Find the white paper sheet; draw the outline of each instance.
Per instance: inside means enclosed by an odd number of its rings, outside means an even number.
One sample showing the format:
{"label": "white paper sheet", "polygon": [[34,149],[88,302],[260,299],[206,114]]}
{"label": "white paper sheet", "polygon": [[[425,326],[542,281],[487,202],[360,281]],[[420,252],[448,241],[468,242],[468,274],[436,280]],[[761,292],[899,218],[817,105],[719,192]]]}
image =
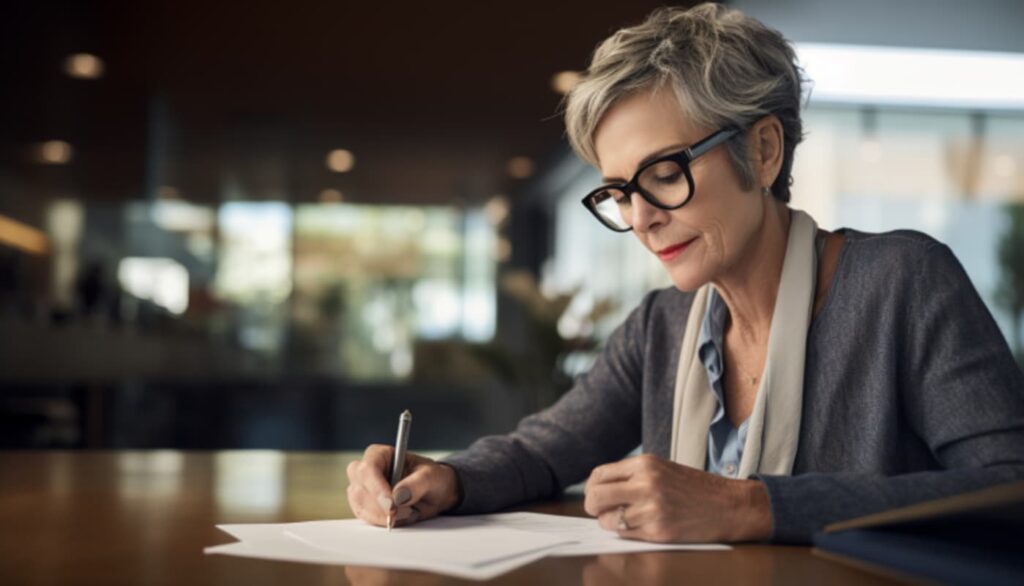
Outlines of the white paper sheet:
{"label": "white paper sheet", "polygon": [[283,533],[313,547],[333,553],[351,556],[379,557],[383,554],[395,558],[445,564],[459,564],[472,567],[479,567],[502,560],[574,542],[570,535],[549,533],[541,534],[509,527],[497,517],[440,517],[409,526],[396,528],[390,532],[355,519],[335,521],[318,521],[290,524]]}
{"label": "white paper sheet", "polygon": [[553,549],[548,555],[555,556],[573,556],[656,551],[697,550],[705,551],[730,550],[730,546],[719,544],[661,544],[620,538],[616,533],[602,529],[595,519],[524,512],[477,516],[482,519],[495,518],[504,526],[532,532],[563,536],[577,542]]}
{"label": "white paper sheet", "polygon": [[431,563],[411,562],[406,560],[355,558],[333,554],[310,547],[300,541],[287,537],[278,527],[273,536],[255,541],[242,541],[205,548],[205,554],[222,555],[269,560],[330,565],[363,566],[402,570],[416,570],[433,572],[470,580],[488,580],[545,557],[548,552],[540,551],[481,567],[472,567]]}
{"label": "white paper sheet", "polygon": [[[242,541],[219,545],[205,548],[205,553],[281,561],[342,565],[365,566],[395,569],[429,571],[471,580],[487,580],[547,556],[550,550],[542,549],[481,566],[470,566],[460,563],[453,564],[434,561],[376,554],[368,555],[361,553],[357,555],[333,553],[323,549],[313,547],[302,541],[286,535],[285,531],[301,523],[286,524],[242,524],[218,525],[218,528]],[[369,527],[379,532],[383,530]]]}
{"label": "white paper sheet", "polygon": [[621,539],[613,532],[603,531],[594,519],[522,512],[458,517],[443,517],[387,533],[384,529],[368,525],[358,520],[317,521],[285,524],[235,524],[217,526],[241,541],[207,548],[205,553],[288,561],[430,571],[473,580],[489,579],[546,556],[568,556],[674,550],[729,550],[728,546],[717,544],[661,544]]}

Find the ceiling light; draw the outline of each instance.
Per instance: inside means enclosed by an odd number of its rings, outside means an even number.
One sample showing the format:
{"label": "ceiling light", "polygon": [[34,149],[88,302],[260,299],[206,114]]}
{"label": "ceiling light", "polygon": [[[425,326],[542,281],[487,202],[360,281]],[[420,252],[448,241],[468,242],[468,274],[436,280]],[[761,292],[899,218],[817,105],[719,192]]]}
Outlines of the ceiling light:
{"label": "ceiling light", "polygon": [[551,80],[551,86],[554,91],[563,95],[568,94],[582,79],[582,73],[578,71],[570,71],[561,71],[554,75]]}
{"label": "ceiling light", "polygon": [[64,65],[64,72],[72,78],[89,80],[96,79],[102,76],[105,69],[104,62],[96,56],[88,53],[79,53],[68,56],[65,60]]}
{"label": "ceiling light", "polygon": [[518,179],[526,179],[533,175],[535,166],[533,161],[529,158],[524,156],[517,156],[509,160],[507,164],[506,170],[509,176]]}
{"label": "ceiling light", "polygon": [[797,43],[796,50],[800,63],[813,83],[809,85],[811,103],[831,103],[944,107],[955,108],[1024,110],[1024,54],[1016,53],[805,43]]}
{"label": "ceiling light", "polygon": [[37,158],[39,162],[46,164],[54,164],[56,165],[69,163],[73,157],[73,147],[68,143],[61,140],[52,140],[41,143],[38,147],[37,152]]}
{"label": "ceiling light", "polygon": [[350,171],[354,166],[355,159],[353,154],[349,151],[344,149],[336,149],[329,152],[326,158],[326,165],[332,172],[342,173]]}

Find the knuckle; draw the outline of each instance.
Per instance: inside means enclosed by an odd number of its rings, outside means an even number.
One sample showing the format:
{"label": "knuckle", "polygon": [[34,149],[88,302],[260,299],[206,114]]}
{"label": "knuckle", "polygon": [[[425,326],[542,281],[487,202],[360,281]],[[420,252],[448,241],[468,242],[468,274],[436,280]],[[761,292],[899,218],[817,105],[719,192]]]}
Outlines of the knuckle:
{"label": "knuckle", "polygon": [[382,444],[372,444],[367,447],[363,455],[368,458],[377,456],[385,452],[389,448],[390,447]]}
{"label": "knuckle", "polygon": [[657,492],[655,489],[656,485],[651,479],[645,478],[637,481],[637,487],[641,493],[648,497],[654,496],[652,495]]}
{"label": "knuckle", "polygon": [[439,465],[433,464],[421,464],[414,472],[418,473],[417,476],[417,480],[421,479],[427,482],[434,482],[439,478],[442,472]]}

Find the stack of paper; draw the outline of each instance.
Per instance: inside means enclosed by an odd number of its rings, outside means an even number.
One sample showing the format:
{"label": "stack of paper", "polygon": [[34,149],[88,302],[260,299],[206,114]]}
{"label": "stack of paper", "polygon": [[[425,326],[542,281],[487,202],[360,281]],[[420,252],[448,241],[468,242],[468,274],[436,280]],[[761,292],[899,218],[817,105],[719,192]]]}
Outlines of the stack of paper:
{"label": "stack of paper", "polygon": [[291,561],[420,570],[430,571],[468,579],[483,580],[491,578],[546,556],[566,556],[684,549],[723,550],[730,548],[719,544],[682,545],[659,544],[621,539],[615,533],[602,530],[594,519],[549,515],[526,512],[439,518],[389,531],[355,519],[319,521],[279,524],[238,524],[217,526],[241,541],[205,548],[206,553]]}

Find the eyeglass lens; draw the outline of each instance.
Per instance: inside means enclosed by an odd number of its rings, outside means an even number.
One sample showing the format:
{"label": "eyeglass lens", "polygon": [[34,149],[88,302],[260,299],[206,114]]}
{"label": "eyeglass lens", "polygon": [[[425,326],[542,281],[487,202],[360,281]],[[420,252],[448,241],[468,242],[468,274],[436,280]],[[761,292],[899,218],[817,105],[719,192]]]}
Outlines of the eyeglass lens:
{"label": "eyeglass lens", "polygon": [[[663,208],[675,208],[685,203],[690,198],[690,185],[684,170],[678,162],[665,160],[645,168],[638,178],[637,185]],[[597,193],[593,196],[594,208],[609,225],[619,229],[627,229],[633,226],[633,215],[632,194],[625,194],[621,189],[609,188]]]}

